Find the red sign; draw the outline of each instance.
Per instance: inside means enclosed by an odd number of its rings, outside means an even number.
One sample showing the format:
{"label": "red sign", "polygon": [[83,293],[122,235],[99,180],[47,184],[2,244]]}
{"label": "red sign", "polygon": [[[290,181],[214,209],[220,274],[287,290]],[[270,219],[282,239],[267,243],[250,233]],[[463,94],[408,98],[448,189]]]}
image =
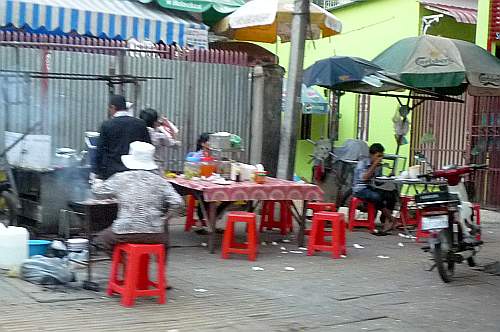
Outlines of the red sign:
{"label": "red sign", "polygon": [[500,0],[491,0],[490,17],[489,35],[488,42],[488,50],[491,50],[491,46],[492,42],[500,40]]}

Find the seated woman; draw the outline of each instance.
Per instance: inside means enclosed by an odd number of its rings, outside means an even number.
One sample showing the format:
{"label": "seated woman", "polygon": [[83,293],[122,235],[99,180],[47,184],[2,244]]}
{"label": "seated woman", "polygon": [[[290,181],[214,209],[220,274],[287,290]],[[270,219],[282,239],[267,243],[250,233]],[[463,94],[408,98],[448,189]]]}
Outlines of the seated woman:
{"label": "seated woman", "polygon": [[156,110],[149,108],[141,111],[139,117],[145,122],[149,132],[151,140],[151,143],[155,146],[156,150],[154,157],[155,161],[159,167],[160,174],[164,174],[167,148],[170,147],[175,147],[180,145],[180,142],[176,140],[173,136],[174,135],[170,136],[163,132],[160,128],[165,122],[165,119],[160,119]]}
{"label": "seated woman", "polygon": [[97,180],[93,183],[92,189],[95,194],[114,196],[118,202],[118,216],[111,226],[100,233],[97,238],[96,242],[99,247],[111,255],[116,244],[123,243],[158,244],[168,244],[168,228],[166,227],[167,213],[182,206],[183,200],[167,180],[155,172],[158,168],[153,158],[155,151],[154,146],[148,143],[140,142],[132,142],[130,146],[129,155],[121,156],[122,160],[128,171],[117,173],[105,181]]}
{"label": "seated woman", "polygon": [[371,186],[371,182],[377,177],[382,175],[382,168],[381,163],[384,156],[384,148],[380,143],[375,143],[369,147],[369,158],[366,158],[360,161],[357,166],[354,173],[354,178],[353,195],[366,201],[375,204],[376,208],[382,212],[381,220],[384,224],[382,231],[375,234],[378,235],[387,235],[387,232],[394,228],[396,224],[392,214],[395,206],[396,200],[395,196],[393,192],[378,189]]}
{"label": "seated woman", "polygon": [[[202,133],[198,139],[197,144],[196,151],[209,155],[210,153],[209,144],[208,144],[210,133]],[[198,228],[195,229],[195,232],[202,235],[208,233],[206,229],[202,225],[207,223],[201,222],[206,219],[203,213],[202,206],[207,210],[207,205],[205,201],[202,200],[198,206],[197,209],[198,220],[199,220],[201,224]],[[231,202],[221,202],[217,208],[216,213],[216,218],[218,218],[224,211],[227,207],[231,205]]]}

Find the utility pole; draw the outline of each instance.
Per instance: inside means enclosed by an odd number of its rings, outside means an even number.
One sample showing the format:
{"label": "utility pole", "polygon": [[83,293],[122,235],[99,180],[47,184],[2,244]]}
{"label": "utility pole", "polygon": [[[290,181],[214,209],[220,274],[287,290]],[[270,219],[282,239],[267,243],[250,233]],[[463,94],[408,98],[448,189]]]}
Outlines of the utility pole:
{"label": "utility pole", "polygon": [[277,174],[279,178],[291,180],[293,177],[296,151],[298,127],[301,113],[300,101],[301,95],[301,89],[303,74],[304,53],[306,32],[307,25],[309,18],[310,0],[295,0],[294,7],[294,14],[291,27],[291,45],[289,66],[285,104],[284,120],[281,129],[280,149],[279,156],[278,170]]}

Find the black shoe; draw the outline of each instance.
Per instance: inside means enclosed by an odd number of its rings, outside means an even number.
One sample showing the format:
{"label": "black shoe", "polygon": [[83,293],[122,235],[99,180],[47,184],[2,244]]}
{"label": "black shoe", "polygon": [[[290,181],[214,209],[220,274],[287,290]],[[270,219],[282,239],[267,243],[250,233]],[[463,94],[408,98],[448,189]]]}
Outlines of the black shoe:
{"label": "black shoe", "polygon": [[194,231],[194,232],[199,235],[208,235],[209,233],[206,229],[202,228],[200,228]]}

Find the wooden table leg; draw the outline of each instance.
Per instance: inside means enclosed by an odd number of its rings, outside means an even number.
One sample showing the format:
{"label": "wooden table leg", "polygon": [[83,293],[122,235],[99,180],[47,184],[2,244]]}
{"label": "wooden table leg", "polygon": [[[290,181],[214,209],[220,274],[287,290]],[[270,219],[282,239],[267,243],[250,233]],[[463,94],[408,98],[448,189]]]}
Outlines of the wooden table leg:
{"label": "wooden table leg", "polygon": [[216,223],[217,219],[216,212],[216,203],[214,202],[208,202],[208,217],[207,221],[209,229],[208,240],[208,245],[210,253],[213,254],[215,253],[215,238],[217,234],[216,229]]}
{"label": "wooden table leg", "polygon": [[91,210],[89,206],[85,206],[85,223],[86,235],[88,242],[88,250],[87,273],[87,280],[83,280],[82,288],[93,291],[99,291],[99,285],[95,282],[92,281],[92,253],[91,255],[92,238],[91,221],[90,214]]}
{"label": "wooden table leg", "polygon": [[308,201],[304,201],[303,204],[302,213],[300,216],[299,220],[299,224],[298,243],[299,247],[304,247],[305,239],[305,232],[307,213],[307,206]]}
{"label": "wooden table leg", "polygon": [[208,231],[208,247],[211,254],[215,253],[215,245],[216,227],[217,215],[216,211],[217,207],[217,202],[205,202],[203,205],[203,196],[199,193],[194,193],[196,198],[201,205],[201,208],[203,216],[207,221]]}

